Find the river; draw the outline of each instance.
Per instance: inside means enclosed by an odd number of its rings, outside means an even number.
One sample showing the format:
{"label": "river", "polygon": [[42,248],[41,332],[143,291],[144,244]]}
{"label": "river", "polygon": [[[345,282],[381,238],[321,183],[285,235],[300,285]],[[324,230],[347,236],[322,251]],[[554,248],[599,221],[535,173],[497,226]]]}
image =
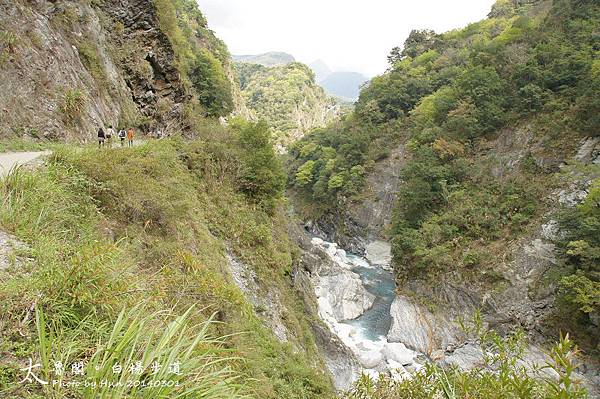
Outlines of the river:
{"label": "river", "polygon": [[319,315],[328,326],[354,354],[362,367],[362,372],[377,378],[381,372],[399,379],[406,378],[410,374],[408,370],[414,371],[420,369],[421,365],[416,362],[418,354],[399,342],[388,342],[387,336],[392,322],[390,308],[395,298],[395,278],[390,266],[391,258],[389,244],[378,240],[368,245],[366,257],[348,254],[334,243],[315,238],[312,244],[327,254],[333,262],[316,277],[315,291],[319,305]]}
{"label": "river", "polygon": [[[372,265],[363,258],[351,254],[346,256],[352,261],[354,266],[351,270],[359,275],[366,290],[375,296],[374,302],[371,308],[356,319],[347,321],[345,323],[357,328],[362,337],[369,340],[376,341],[386,337],[391,325],[390,307],[395,297],[395,282],[393,273],[380,266]],[[365,264],[362,266],[357,266],[361,264]]]}

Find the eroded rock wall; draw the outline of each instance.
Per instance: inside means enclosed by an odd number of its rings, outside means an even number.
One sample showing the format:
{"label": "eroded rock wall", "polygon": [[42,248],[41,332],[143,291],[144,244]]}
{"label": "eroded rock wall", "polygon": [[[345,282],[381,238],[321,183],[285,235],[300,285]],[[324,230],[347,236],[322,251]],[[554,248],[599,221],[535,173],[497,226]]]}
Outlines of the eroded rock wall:
{"label": "eroded rock wall", "polygon": [[[0,131],[0,138],[16,136],[34,139],[44,138],[85,142],[94,137],[99,126],[133,126],[145,133],[157,129],[172,132],[185,132],[189,127],[182,119],[186,105],[193,97],[183,80],[174,49],[167,32],[162,30],[157,9],[153,0],[54,1],[44,0],[0,0]],[[224,68],[231,85],[236,114],[247,115],[235,78],[231,63],[225,62]]]}

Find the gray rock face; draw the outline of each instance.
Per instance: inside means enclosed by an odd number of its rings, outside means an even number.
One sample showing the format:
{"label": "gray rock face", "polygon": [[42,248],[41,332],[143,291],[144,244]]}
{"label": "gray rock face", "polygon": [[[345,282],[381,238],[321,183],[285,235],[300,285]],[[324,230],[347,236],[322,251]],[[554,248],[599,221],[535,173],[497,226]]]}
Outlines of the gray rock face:
{"label": "gray rock face", "polygon": [[352,351],[336,336],[326,326],[316,322],[313,326],[317,345],[323,356],[327,367],[332,377],[335,388],[340,391],[347,391],[351,388],[353,383],[361,374],[362,368]]}
{"label": "gray rock face", "polygon": [[386,359],[391,360],[405,366],[413,364],[417,353],[413,351],[408,349],[403,343],[393,343],[389,342],[391,343],[386,343],[381,352]]}
{"label": "gray rock face", "polygon": [[400,184],[400,171],[406,160],[406,151],[403,144],[391,150],[388,157],[377,163],[373,171],[368,177],[363,192],[363,200],[348,204],[346,211],[340,214],[328,214],[315,222],[310,222],[310,230],[313,234],[336,243],[355,254],[364,254],[366,243],[384,238],[391,222],[392,212],[397,200],[397,191]]}
{"label": "gray rock face", "polygon": [[540,234],[542,238],[543,239],[551,241],[555,240],[559,235],[559,224],[556,220],[552,219],[551,219],[546,223],[542,224]]}
{"label": "gray rock face", "polygon": [[[92,139],[100,124],[107,126],[131,121],[139,116],[148,117],[150,130],[159,127],[166,132],[175,129],[185,132],[187,127],[180,125],[184,102],[190,99],[176,66],[174,50],[168,37],[161,29],[155,4],[152,0],[107,0],[95,2],[55,1],[44,0],[28,1],[0,0],[0,27],[16,39],[7,53],[2,47],[0,90],[0,133],[13,131],[32,139],[40,137],[86,141]],[[82,104],[76,115],[68,116],[62,109],[66,96],[80,93]],[[236,113],[246,115],[237,85],[232,84]],[[225,61],[224,67],[231,82],[236,81],[231,65]]]}
{"label": "gray rock face", "polygon": [[465,343],[465,344],[457,348],[453,352],[446,354],[441,363],[442,365],[451,366],[455,366],[462,370],[469,370],[474,368],[483,366],[484,362],[484,355],[483,351],[479,345],[472,343]]}
{"label": "gray rock face", "polygon": [[257,276],[255,272],[244,264],[228,253],[227,258],[233,280],[243,293],[250,303],[252,303],[258,315],[266,326],[272,331],[279,341],[284,342],[288,342],[289,333],[283,321],[283,315],[284,309],[282,308],[281,301],[277,292],[265,292],[260,287],[257,281]]}
{"label": "gray rock face", "polygon": [[361,315],[373,305],[374,299],[373,295],[367,292],[357,274],[341,268],[330,272],[333,273],[320,278],[315,288],[323,318],[333,316],[337,322],[354,319]]}
{"label": "gray rock face", "polygon": [[401,145],[391,150],[387,158],[377,163],[373,171],[367,178],[366,186],[364,190],[366,199],[359,203],[349,205],[349,215],[359,228],[358,235],[369,241],[383,238],[387,229],[391,222],[392,212],[397,200],[397,193],[400,183],[400,172],[404,163],[406,162],[406,151],[405,146]]}
{"label": "gray rock face", "polygon": [[373,265],[383,266],[388,267],[391,263],[392,259],[391,250],[391,246],[388,242],[377,240],[370,243],[366,246],[366,257],[369,262]]}
{"label": "gray rock face", "polygon": [[573,207],[577,205],[583,201],[587,197],[587,192],[585,189],[574,187],[569,187],[571,188],[561,189],[557,190],[556,195],[560,204],[569,207]]}
{"label": "gray rock face", "polygon": [[451,320],[444,319],[437,315],[432,314],[430,311],[405,296],[397,296],[392,305],[390,311],[392,318],[392,324],[387,337],[389,342],[402,342],[408,347],[416,351],[430,355],[436,350],[444,348],[453,343],[460,342],[462,335]]}
{"label": "gray rock face", "polygon": [[600,164],[600,137],[589,137],[581,140],[580,146],[576,155],[575,154],[575,159],[580,162],[585,163],[589,163]]}
{"label": "gray rock face", "polygon": [[319,313],[322,319],[337,322],[354,319],[361,315],[374,304],[374,296],[365,289],[359,275],[344,267],[343,260],[346,253],[342,250],[338,250],[334,244],[324,243],[319,239],[313,239],[314,243],[311,253],[320,260],[318,268],[314,269],[313,281],[319,306]]}
{"label": "gray rock face", "polygon": [[300,231],[296,230],[292,232],[303,249],[299,264],[295,267],[293,275],[293,284],[305,304],[306,311],[316,317],[310,319],[317,346],[323,358],[337,390],[346,391],[351,388],[352,384],[360,375],[362,367],[355,355],[318,317],[319,310],[318,299],[315,293],[315,278],[322,268],[329,269],[326,263],[331,261],[326,253],[320,251],[310,252],[311,248],[310,242]]}

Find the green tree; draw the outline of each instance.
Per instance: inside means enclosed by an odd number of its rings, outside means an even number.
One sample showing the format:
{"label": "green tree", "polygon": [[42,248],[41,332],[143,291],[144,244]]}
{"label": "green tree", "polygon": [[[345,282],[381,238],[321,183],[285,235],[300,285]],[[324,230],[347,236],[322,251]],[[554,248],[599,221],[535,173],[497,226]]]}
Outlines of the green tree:
{"label": "green tree", "polygon": [[206,50],[202,49],[197,55],[190,73],[190,79],[197,94],[199,102],[204,108],[207,116],[224,116],[230,113],[233,108],[233,102],[231,90],[231,85],[219,60]]}
{"label": "green tree", "polygon": [[302,165],[298,170],[295,176],[295,181],[297,185],[302,187],[305,186],[311,182],[313,178],[313,171],[315,167],[315,160],[309,160]]}
{"label": "green tree", "polygon": [[238,132],[241,151],[242,170],[239,179],[239,185],[242,192],[265,208],[268,212],[272,212],[281,196],[285,186],[286,176],[280,161],[274,149],[269,128],[265,122],[253,123],[238,120],[233,123],[233,128]]}
{"label": "green tree", "polygon": [[468,69],[457,79],[456,84],[457,91],[461,94],[464,99],[468,99],[476,108],[473,112],[478,124],[477,128],[478,132],[485,133],[490,132],[502,126],[506,119],[504,106],[508,99],[507,87],[494,68],[479,65]]}

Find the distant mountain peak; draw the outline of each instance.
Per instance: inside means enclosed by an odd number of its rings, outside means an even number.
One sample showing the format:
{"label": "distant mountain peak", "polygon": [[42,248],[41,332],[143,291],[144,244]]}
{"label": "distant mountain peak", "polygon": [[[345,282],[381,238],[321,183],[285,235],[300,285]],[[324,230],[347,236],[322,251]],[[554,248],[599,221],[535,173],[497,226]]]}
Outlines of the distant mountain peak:
{"label": "distant mountain peak", "polygon": [[294,57],[290,54],[283,52],[274,51],[256,55],[233,55],[232,58],[237,62],[257,64],[269,67],[281,65],[285,65],[296,61]]}
{"label": "distant mountain peak", "polygon": [[338,71],[330,73],[325,79],[318,82],[330,96],[331,95],[347,101],[355,101],[359,96],[361,86],[369,79],[361,73],[349,71]]}
{"label": "distant mountain peak", "polygon": [[332,72],[332,71],[324,61],[319,59],[320,60],[316,60],[309,64],[309,66],[313,71],[315,74],[317,83],[318,82],[320,82],[329,76]]}

